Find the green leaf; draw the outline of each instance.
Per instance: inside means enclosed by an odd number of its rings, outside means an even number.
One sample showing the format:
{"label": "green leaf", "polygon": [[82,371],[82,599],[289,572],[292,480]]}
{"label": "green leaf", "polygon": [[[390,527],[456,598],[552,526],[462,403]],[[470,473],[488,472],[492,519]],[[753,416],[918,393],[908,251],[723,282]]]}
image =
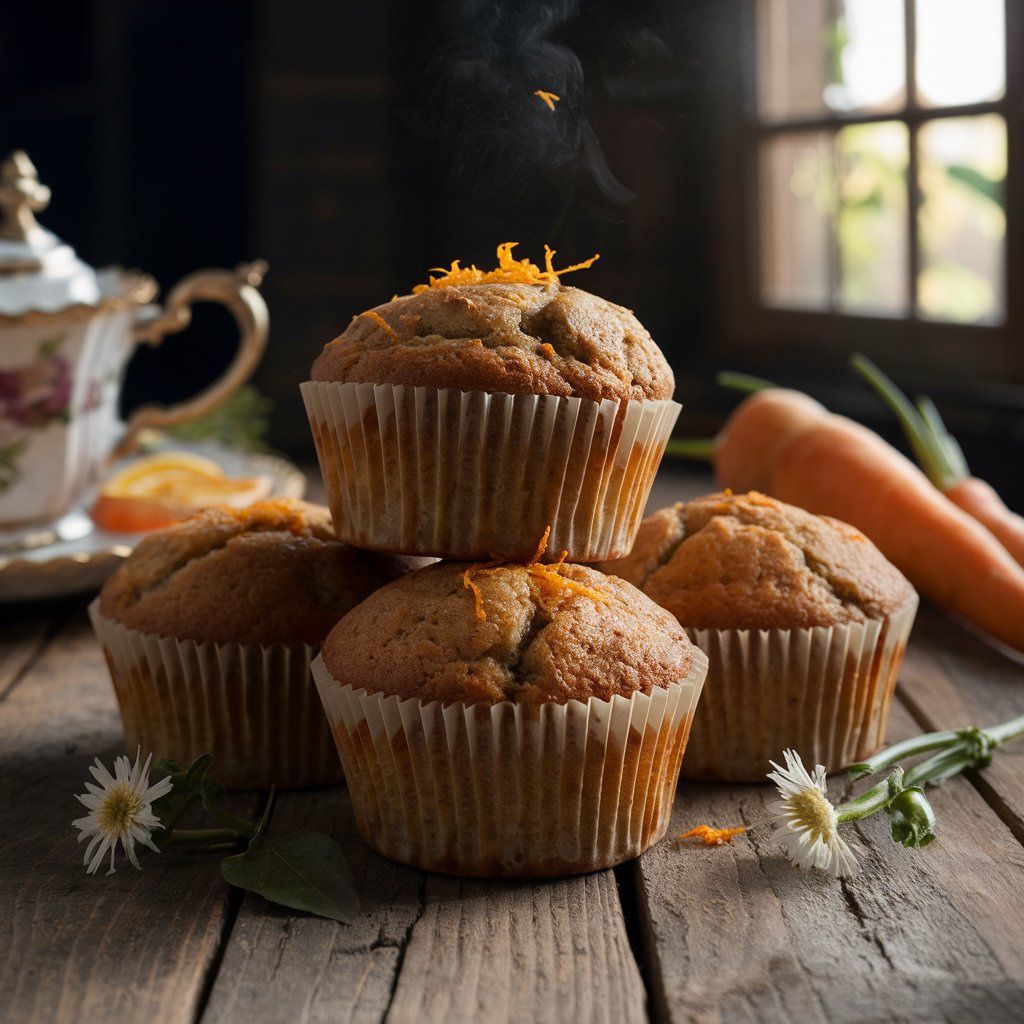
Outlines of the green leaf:
{"label": "green leaf", "polygon": [[274,903],[345,923],[352,923],[359,911],[359,902],[351,872],[339,845],[329,837],[320,833],[304,831],[279,839],[255,838],[244,853],[226,858],[222,863],[222,875],[229,884],[253,892]]}
{"label": "green leaf", "polygon": [[198,756],[188,768],[183,781],[183,789],[189,792],[197,792],[214,760],[213,753],[205,753]]}
{"label": "green leaf", "polygon": [[966,186],[979,195],[991,201],[1001,209],[1003,208],[1003,191],[1001,182],[991,178],[974,168],[966,165],[951,165],[946,168],[947,175],[954,180]]}
{"label": "green leaf", "polygon": [[212,776],[207,776],[202,779],[200,787],[200,795],[205,809],[210,810],[210,808],[222,799],[225,793],[225,788],[221,782]]}
{"label": "green leaf", "polygon": [[250,384],[242,387],[210,412],[188,423],[174,425],[166,428],[168,434],[181,440],[194,442],[215,441],[229,447],[255,452],[264,452],[269,450],[263,439],[269,428],[270,415],[274,402]]}
{"label": "green leaf", "polygon": [[151,778],[157,779],[174,775],[182,771],[182,766],[176,761],[170,759],[160,758],[154,763],[151,775]]}

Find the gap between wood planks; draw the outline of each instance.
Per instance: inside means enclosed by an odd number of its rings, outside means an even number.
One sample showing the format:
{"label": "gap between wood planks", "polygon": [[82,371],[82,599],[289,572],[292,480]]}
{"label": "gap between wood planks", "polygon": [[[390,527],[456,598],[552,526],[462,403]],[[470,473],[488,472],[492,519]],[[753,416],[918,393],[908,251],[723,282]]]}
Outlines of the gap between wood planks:
{"label": "gap between wood planks", "polygon": [[5,615],[10,616],[0,631],[0,689],[0,704],[5,700],[44,653],[48,645],[71,617],[76,608],[73,604],[49,609],[43,614],[34,616],[32,608],[19,607],[15,610],[5,609]]}

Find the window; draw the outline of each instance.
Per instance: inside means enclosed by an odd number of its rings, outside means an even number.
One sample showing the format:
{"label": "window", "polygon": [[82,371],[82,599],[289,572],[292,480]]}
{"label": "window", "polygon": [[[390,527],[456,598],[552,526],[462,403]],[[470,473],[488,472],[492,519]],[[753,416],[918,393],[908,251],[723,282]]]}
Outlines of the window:
{"label": "window", "polygon": [[1005,216],[1003,194],[1006,171],[1004,0],[757,0],[757,113],[762,139],[759,152],[761,298],[770,305],[974,323],[1001,322],[1005,315]]}
{"label": "window", "polygon": [[1022,323],[1020,301],[1006,283],[1020,267],[1022,217],[1014,156],[1021,146],[1021,40],[1024,36],[1024,6],[1005,0],[747,0],[748,24],[738,53],[746,74],[741,126],[731,157],[741,167],[730,180],[746,198],[742,214],[731,214],[735,237],[724,245],[733,267],[748,271],[742,286],[736,285],[723,314],[727,338],[749,352],[754,343],[823,345],[836,338],[850,347],[872,349],[871,337],[879,354],[914,346],[900,362],[920,362],[921,353],[964,365],[954,351],[972,333],[987,349],[974,364],[982,372],[1024,379],[1019,352]]}

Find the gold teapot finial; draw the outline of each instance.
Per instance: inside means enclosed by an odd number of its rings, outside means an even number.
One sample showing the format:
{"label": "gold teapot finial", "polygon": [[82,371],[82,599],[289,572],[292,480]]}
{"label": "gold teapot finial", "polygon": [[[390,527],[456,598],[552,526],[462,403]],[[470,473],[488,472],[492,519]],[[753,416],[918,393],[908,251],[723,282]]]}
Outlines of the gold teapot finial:
{"label": "gold teapot finial", "polygon": [[48,206],[51,196],[50,189],[39,182],[37,171],[27,154],[20,149],[9,155],[0,166],[0,240],[27,241],[40,230],[33,213],[43,210]]}

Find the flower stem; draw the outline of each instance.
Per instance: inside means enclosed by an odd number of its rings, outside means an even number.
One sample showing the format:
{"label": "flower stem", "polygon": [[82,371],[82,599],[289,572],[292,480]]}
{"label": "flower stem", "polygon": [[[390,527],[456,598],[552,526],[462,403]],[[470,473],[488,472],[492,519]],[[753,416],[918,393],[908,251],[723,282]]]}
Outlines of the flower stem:
{"label": "flower stem", "polygon": [[232,828],[224,828],[218,829],[213,828],[209,829],[177,829],[168,837],[168,845],[208,845],[229,842],[233,845],[240,838],[244,838],[248,835]]}
{"label": "flower stem", "polygon": [[1022,716],[983,730],[993,745],[998,745],[1020,736],[1024,735],[1024,714]]}
{"label": "flower stem", "polygon": [[839,823],[858,820],[869,816],[884,808],[893,795],[892,782],[901,783],[903,778],[902,768],[895,768],[891,775],[857,797],[840,805],[835,809]]}
{"label": "flower stem", "polygon": [[926,733],[894,744],[862,762],[850,765],[843,771],[855,779],[866,777],[883,770],[900,761],[934,749],[946,747],[960,738],[959,732],[949,730],[938,732]]}
{"label": "flower stem", "polygon": [[253,823],[224,811],[211,804],[207,804],[205,808],[206,812],[226,826],[235,833],[251,839],[255,833],[256,827]]}

